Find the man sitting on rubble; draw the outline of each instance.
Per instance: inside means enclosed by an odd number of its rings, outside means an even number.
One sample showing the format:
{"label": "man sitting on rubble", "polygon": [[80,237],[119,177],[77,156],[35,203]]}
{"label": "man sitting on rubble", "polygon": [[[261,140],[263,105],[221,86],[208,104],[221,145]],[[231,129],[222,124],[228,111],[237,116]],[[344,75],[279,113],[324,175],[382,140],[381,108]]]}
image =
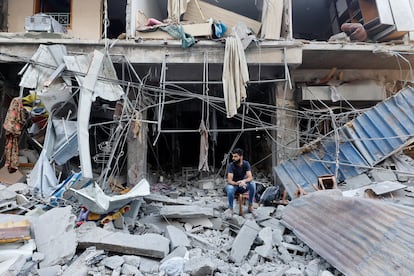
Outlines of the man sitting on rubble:
{"label": "man sitting on rubble", "polygon": [[249,199],[248,212],[253,213],[253,201],[255,194],[256,190],[256,186],[253,180],[250,163],[246,160],[243,160],[243,150],[239,148],[235,148],[232,152],[232,161],[229,165],[227,171],[227,183],[225,189],[227,193],[229,210],[225,212],[233,216],[233,205],[234,201],[235,193],[242,193],[249,192]]}

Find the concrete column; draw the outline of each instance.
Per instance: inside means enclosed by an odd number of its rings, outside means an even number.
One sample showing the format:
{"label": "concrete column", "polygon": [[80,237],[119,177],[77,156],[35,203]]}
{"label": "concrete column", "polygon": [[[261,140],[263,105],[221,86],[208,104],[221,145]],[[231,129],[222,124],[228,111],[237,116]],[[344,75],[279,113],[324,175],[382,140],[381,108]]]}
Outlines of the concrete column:
{"label": "concrete column", "polygon": [[296,110],[296,103],[294,97],[294,90],[290,90],[286,85],[286,91],[284,82],[273,86],[276,97],[276,101],[275,103],[277,108],[276,113],[276,118],[274,124],[278,127],[274,137],[278,143],[273,143],[272,149],[273,153],[272,160],[272,165],[276,166],[283,161],[296,155],[299,142],[298,129],[299,131],[298,121],[296,112],[292,112],[291,110]]}
{"label": "concrete column", "polygon": [[[141,123],[140,132],[141,132],[141,136],[134,137],[134,126],[132,125],[128,134],[128,138],[127,162],[128,173],[127,182],[129,186],[137,184],[141,179],[147,177],[147,133],[148,127],[146,123]],[[146,118],[146,112],[142,114],[142,119],[145,120]]]}

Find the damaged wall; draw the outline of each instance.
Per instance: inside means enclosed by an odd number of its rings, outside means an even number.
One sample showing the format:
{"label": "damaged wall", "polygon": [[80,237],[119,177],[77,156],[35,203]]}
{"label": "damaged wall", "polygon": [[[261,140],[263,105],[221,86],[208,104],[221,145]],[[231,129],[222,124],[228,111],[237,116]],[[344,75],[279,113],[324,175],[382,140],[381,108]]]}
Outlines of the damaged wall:
{"label": "damaged wall", "polygon": [[[96,39],[94,40],[101,39],[102,27],[103,4],[102,0],[90,0],[86,1],[78,0],[72,0],[71,13],[71,28],[68,28],[68,34],[76,38],[85,39]],[[25,17],[34,15],[35,9],[35,4],[33,0],[28,1],[26,0],[16,0],[8,2],[8,31],[17,33],[21,32],[25,32]],[[86,29],[85,26],[89,26]]]}

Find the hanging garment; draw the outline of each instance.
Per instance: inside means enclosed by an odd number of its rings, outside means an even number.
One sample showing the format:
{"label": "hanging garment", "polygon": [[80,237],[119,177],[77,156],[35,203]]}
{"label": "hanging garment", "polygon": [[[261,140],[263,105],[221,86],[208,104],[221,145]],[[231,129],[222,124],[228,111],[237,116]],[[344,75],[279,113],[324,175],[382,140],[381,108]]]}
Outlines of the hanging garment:
{"label": "hanging garment", "polygon": [[5,163],[5,167],[8,167],[9,172],[13,172],[17,170],[19,165],[18,158],[19,149],[18,148],[18,144],[22,129],[27,119],[27,114],[24,108],[21,98],[14,98],[11,102],[8,109],[3,127],[6,132]]}
{"label": "hanging garment", "polygon": [[208,138],[208,131],[203,120],[202,120],[200,124],[199,130],[200,134],[200,148],[199,163],[198,170],[209,171],[208,160],[208,151],[209,147]]}
{"label": "hanging garment", "polygon": [[249,74],[245,55],[242,44],[238,36],[234,35],[226,39],[224,62],[222,78],[223,84],[223,92],[227,114],[227,118],[231,118],[237,114],[237,110],[240,106],[242,101],[244,101],[247,96],[246,89],[247,82],[249,81]]}
{"label": "hanging garment", "polygon": [[176,22],[177,22],[181,21],[179,20],[182,14],[184,14],[187,8],[187,6],[190,1],[191,0],[168,0],[168,18]]}

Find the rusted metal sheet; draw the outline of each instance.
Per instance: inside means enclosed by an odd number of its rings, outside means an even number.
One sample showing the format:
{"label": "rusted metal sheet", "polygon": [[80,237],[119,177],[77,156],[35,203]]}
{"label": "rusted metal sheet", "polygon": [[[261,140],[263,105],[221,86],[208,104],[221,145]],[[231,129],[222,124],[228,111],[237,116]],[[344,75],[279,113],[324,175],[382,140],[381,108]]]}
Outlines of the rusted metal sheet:
{"label": "rusted metal sheet", "polygon": [[414,208],[407,207],[372,199],[342,197],[338,191],[330,190],[328,191],[319,191],[294,200],[287,206],[282,217],[283,223],[290,229],[304,242],[317,253],[344,274],[349,275],[414,275]]}

